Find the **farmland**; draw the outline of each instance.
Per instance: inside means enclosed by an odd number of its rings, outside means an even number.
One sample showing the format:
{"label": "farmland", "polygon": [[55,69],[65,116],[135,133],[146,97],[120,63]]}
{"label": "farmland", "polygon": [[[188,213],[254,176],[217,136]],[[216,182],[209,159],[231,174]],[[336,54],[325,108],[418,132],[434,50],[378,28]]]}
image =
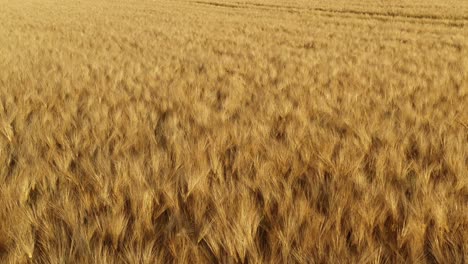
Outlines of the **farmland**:
{"label": "farmland", "polygon": [[468,263],[468,0],[315,1],[295,0],[94,0],[0,0],[0,263]]}

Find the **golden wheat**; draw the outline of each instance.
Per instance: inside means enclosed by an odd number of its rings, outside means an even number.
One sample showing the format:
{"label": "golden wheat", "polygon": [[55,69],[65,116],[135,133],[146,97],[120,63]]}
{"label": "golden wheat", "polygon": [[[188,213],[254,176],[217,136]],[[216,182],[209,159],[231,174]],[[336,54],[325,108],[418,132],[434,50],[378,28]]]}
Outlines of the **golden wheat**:
{"label": "golden wheat", "polygon": [[163,0],[34,0],[14,1],[0,0],[0,263],[468,263],[468,2],[463,0],[371,1],[202,0],[167,1]]}

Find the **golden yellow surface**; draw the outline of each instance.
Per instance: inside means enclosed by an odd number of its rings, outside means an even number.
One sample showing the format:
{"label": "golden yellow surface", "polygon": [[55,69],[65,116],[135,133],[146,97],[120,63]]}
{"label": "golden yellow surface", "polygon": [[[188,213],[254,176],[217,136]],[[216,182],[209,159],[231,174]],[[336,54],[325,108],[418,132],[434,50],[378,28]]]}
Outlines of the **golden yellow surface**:
{"label": "golden yellow surface", "polygon": [[0,263],[467,263],[468,254],[468,0],[389,1],[297,1],[275,0],[256,1],[74,0],[0,0]]}

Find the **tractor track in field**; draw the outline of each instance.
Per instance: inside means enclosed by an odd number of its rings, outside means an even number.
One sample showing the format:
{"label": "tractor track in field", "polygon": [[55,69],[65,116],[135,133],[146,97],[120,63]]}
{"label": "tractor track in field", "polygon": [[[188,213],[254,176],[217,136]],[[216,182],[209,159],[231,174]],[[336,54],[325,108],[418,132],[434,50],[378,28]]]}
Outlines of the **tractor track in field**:
{"label": "tractor track in field", "polygon": [[435,24],[461,28],[465,27],[468,22],[468,16],[464,16],[452,17],[434,14],[416,14],[400,13],[393,11],[384,12],[356,10],[352,9],[338,9],[318,7],[301,7],[252,3],[242,3],[230,4],[218,2],[198,1],[190,1],[193,3],[200,5],[214,6],[216,7],[238,9],[253,9],[271,11],[276,11],[292,13],[313,13],[320,16],[332,17],[350,19],[375,20],[385,22],[402,22],[414,24]]}

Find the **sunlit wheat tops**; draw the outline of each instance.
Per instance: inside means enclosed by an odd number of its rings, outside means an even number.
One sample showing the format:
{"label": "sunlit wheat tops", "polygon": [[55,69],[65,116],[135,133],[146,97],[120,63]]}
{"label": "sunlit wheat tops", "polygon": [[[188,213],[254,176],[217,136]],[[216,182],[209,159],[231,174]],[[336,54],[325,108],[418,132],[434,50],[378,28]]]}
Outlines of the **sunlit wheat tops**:
{"label": "sunlit wheat tops", "polygon": [[461,263],[468,263],[468,0],[325,1],[283,0],[192,0],[28,0],[16,1],[0,0],[0,263]]}

